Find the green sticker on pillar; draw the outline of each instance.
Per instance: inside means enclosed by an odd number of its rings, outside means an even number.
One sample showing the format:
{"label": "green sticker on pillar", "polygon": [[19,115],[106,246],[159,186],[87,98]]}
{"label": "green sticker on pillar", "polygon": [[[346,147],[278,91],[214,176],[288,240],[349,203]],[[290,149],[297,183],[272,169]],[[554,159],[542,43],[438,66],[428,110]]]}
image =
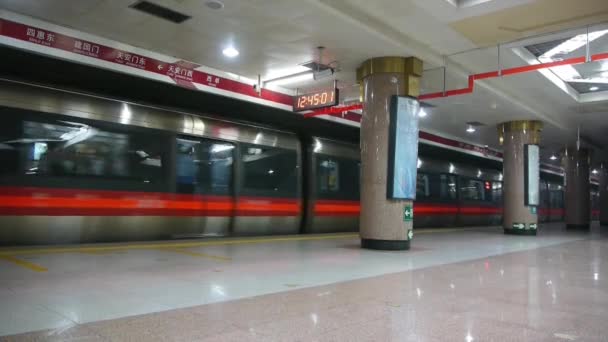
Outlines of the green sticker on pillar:
{"label": "green sticker on pillar", "polygon": [[531,214],[535,214],[533,215],[537,214],[537,207],[535,206],[531,206],[530,209]]}
{"label": "green sticker on pillar", "polygon": [[526,225],[523,223],[513,223],[513,226],[512,224],[513,229],[525,229]]}
{"label": "green sticker on pillar", "polygon": [[529,229],[534,230],[538,229],[537,228],[537,224],[535,223],[530,223],[529,225]]}
{"label": "green sticker on pillar", "polygon": [[408,235],[407,233],[408,239],[408,240],[412,240],[413,238],[414,232],[413,234],[413,229],[409,229],[411,230],[408,230]]}
{"label": "green sticker on pillar", "polygon": [[414,214],[412,205],[408,204],[404,206],[403,221],[407,222],[413,220],[413,216]]}

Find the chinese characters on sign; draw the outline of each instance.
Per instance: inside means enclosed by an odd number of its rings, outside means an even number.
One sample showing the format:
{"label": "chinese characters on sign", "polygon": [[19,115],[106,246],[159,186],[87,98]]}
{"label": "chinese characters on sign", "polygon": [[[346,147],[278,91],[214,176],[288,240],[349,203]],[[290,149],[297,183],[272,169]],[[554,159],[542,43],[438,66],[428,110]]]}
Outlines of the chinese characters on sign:
{"label": "chinese characters on sign", "polygon": [[85,41],[75,40],[74,43],[74,48],[73,52],[93,57],[99,57],[100,48],[99,46]]}
{"label": "chinese characters on sign", "polygon": [[206,79],[205,77],[206,82],[204,84],[215,87],[220,83],[220,81],[219,77],[216,77],[212,75],[206,75]]}
{"label": "chinese characters on sign", "polygon": [[170,65],[168,71],[167,75],[171,77],[175,77],[175,78],[192,82],[193,74],[193,70],[181,67],[180,66]]}
{"label": "chinese characters on sign", "polygon": [[146,63],[147,61],[145,57],[138,55],[118,50],[116,52],[116,57],[115,61],[121,64],[125,64],[134,67],[142,69],[146,69]]}
{"label": "chinese characters on sign", "polygon": [[55,34],[53,33],[38,29],[28,27],[26,31],[27,40],[33,43],[48,46],[52,46],[55,41]]}

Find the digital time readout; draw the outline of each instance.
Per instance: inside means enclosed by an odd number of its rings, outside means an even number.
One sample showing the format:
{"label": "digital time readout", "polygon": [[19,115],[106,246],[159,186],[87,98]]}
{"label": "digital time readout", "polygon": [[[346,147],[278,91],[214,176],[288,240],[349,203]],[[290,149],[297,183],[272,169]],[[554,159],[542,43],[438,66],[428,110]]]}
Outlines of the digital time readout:
{"label": "digital time readout", "polygon": [[294,111],[303,111],[320,108],[333,106],[337,105],[338,101],[338,92],[336,88],[328,90],[294,96]]}

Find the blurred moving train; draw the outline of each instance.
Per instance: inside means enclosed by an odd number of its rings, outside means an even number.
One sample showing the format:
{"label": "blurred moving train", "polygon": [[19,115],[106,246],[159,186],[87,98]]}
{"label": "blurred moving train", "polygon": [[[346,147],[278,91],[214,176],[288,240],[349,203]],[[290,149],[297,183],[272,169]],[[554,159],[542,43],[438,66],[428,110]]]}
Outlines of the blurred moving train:
{"label": "blurred moving train", "polygon": [[[0,113],[3,119],[0,136],[0,245],[96,242],[216,236],[339,232],[357,230],[359,210],[359,154],[357,146],[316,137],[300,137],[289,133],[211,118],[5,80],[0,80]],[[433,227],[500,224],[502,216],[502,170],[473,167],[461,162],[428,157],[422,153],[420,157],[414,222],[416,227]],[[558,221],[563,219],[563,193],[560,179],[542,172],[541,177],[542,204],[539,209],[540,221]],[[592,195],[597,204],[597,186]]]}

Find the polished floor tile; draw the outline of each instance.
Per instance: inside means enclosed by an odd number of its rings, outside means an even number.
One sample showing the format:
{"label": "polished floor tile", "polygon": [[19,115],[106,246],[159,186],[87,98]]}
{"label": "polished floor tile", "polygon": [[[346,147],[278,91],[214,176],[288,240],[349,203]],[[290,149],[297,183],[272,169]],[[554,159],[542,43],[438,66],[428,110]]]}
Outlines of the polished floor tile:
{"label": "polished floor tile", "polygon": [[559,224],[543,225],[539,237],[506,236],[494,228],[417,234],[411,251],[398,252],[360,250],[356,238],[195,247],[187,251],[230,259],[213,259],[157,250],[133,250],[86,256],[76,253],[28,257],[28,261],[37,263],[49,269],[45,274],[0,263],[0,337],[0,341],[42,341],[51,340],[100,341],[479,341],[602,341],[608,340],[608,325],[602,322],[608,313],[608,235],[595,227],[591,233],[566,232]]}

